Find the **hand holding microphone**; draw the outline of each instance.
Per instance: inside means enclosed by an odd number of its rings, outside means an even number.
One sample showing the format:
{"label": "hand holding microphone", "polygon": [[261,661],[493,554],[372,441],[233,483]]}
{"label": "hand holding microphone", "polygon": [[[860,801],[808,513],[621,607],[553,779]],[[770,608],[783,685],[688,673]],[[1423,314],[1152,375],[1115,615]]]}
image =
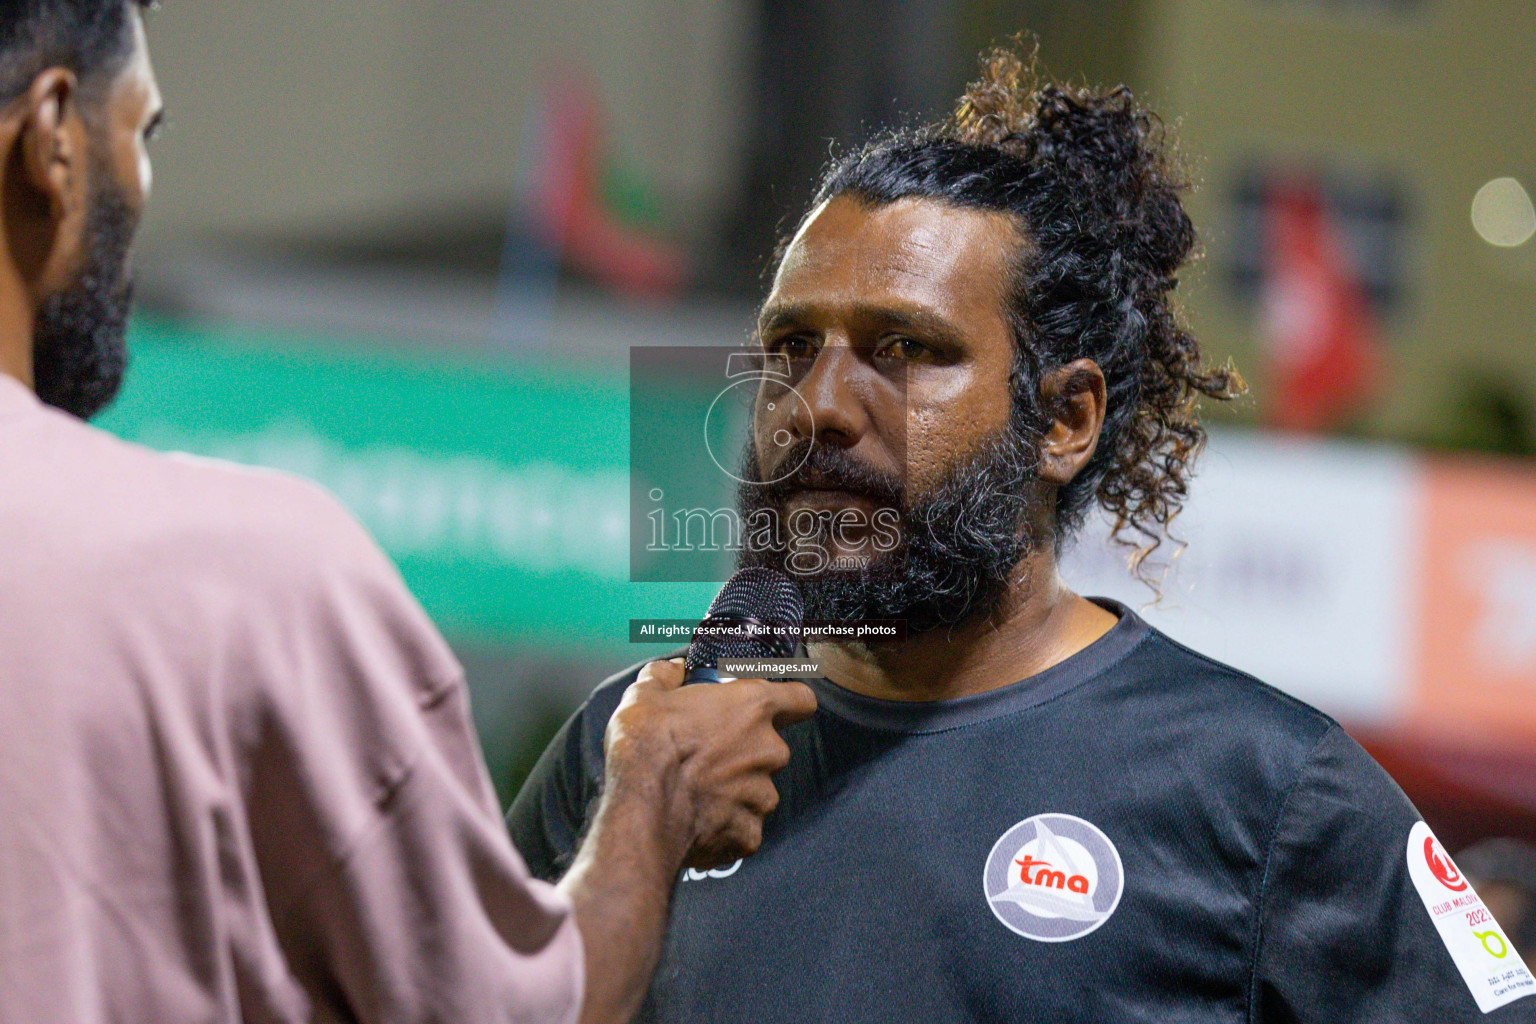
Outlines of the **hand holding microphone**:
{"label": "hand holding microphone", "polygon": [[[717,666],[722,659],[758,659],[793,655],[803,615],[803,601],[796,585],[783,574],[763,567],[738,570],[717,595],[691,642],[685,662],[654,662],[644,668],[610,721],[605,739],[609,787],[628,783],[627,776],[649,763],[675,765],[676,771],[661,773],[662,804],[675,819],[670,835],[689,837],[686,866],[708,869],[755,853],[760,844],[763,820],[778,804],[778,795],[770,777],[788,763],[789,750],[777,730],[809,717],[817,707],[814,695],[804,684],[738,678],[722,683]],[[685,683],[712,683],[716,686],[679,688]]]}
{"label": "hand holding microphone", "polygon": [[777,730],[809,717],[817,708],[813,692],[802,683],[740,678],[709,686],[684,686],[684,665],[679,660],[647,664],[610,720],[605,737],[608,793],[616,799],[640,787],[680,865],[701,868],[715,867],[755,853],[761,843],[763,820],[778,804],[778,794],[770,777],[788,763],[789,749]]}
{"label": "hand holding microphone", "polygon": [[686,675],[682,660],[652,662],[643,668],[608,723],[604,738],[605,770],[602,798],[576,860],[560,885],[574,903],[586,950],[590,983],[582,1024],[628,1020],[640,1003],[654,965],[677,872],[684,867],[711,868],[754,854],[762,843],[763,822],[779,802],[771,776],[789,762],[789,748],[777,730],[812,716],[817,706],[814,694],[804,683],[720,678],[716,666],[721,658],[783,657],[792,654],[802,612],[799,592],[788,578],[764,568],[739,571],[717,596],[704,622],[761,623],[754,641],[723,639],[702,628],[690,647]]}

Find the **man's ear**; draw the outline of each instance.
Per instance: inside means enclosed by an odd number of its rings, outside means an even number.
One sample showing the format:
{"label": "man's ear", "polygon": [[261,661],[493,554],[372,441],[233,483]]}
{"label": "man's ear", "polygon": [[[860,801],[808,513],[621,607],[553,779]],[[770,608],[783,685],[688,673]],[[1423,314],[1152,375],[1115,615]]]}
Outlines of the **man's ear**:
{"label": "man's ear", "polygon": [[1045,375],[1040,386],[1042,405],[1050,418],[1041,441],[1039,474],[1042,481],[1063,487],[1085,467],[1096,449],[1106,410],[1106,387],[1103,373],[1095,362],[1089,359],[1080,359],[1064,365]]}
{"label": "man's ear", "polygon": [[8,113],[14,132],[10,145],[4,193],[7,245],[37,294],[48,294],[66,283],[72,271],[87,206],[86,127],[80,115],[78,85],[75,73],[63,68],[50,68],[38,75]]}
{"label": "man's ear", "polygon": [[81,131],[78,109],[78,84],[75,74],[66,68],[48,68],[34,79],[23,101],[25,113],[20,129],[21,167],[26,183],[43,197],[55,221],[62,220],[74,210],[79,200],[79,176],[84,173]]}

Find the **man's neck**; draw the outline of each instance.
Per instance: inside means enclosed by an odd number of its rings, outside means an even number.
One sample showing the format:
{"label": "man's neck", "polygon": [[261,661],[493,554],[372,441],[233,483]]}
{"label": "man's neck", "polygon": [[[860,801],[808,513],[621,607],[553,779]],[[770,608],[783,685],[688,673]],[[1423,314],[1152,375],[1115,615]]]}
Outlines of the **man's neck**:
{"label": "man's neck", "polygon": [[32,363],[26,352],[0,345],[0,374],[12,377],[26,385],[29,389],[33,388]]}
{"label": "man's neck", "polygon": [[24,293],[24,284],[9,261],[3,258],[3,248],[0,248],[0,373],[16,378],[30,389],[34,388],[33,339],[32,327],[34,312]]}
{"label": "man's neck", "polygon": [[932,701],[950,699],[999,688],[1037,674],[1080,651],[1106,633],[1116,622],[1114,614],[1068,590],[1057,576],[1054,552],[1045,544],[1016,567],[1009,590],[990,615],[975,617],[954,627],[936,629],[897,644],[873,646],[813,645],[809,653],[822,659],[829,679],[845,688],[872,697],[905,701]]}

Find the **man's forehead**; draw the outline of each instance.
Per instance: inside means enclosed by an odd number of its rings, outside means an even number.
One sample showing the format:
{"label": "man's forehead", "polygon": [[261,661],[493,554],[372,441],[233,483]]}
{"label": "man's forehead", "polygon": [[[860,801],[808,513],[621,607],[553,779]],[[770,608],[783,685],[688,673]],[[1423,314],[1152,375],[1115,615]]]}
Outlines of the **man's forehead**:
{"label": "man's forehead", "polygon": [[159,98],[158,87],[151,61],[146,28],[142,11],[135,5],[131,13],[132,50],[124,70],[128,77],[140,80],[152,95],[151,99],[158,103]]}
{"label": "man's forehead", "polygon": [[140,118],[143,111],[155,111],[161,107],[161,98],[158,84],[151,62],[147,36],[142,15],[135,4],[130,15],[131,48],[111,84],[108,101],[117,115],[131,122]]}
{"label": "man's forehead", "polygon": [[903,305],[930,306],[948,313],[981,302],[990,310],[999,309],[1006,272],[1019,238],[1011,220],[1005,214],[962,208],[931,199],[909,198],[875,206],[846,195],[825,202],[808,216],[786,250],[765,308],[791,303],[866,303],[886,298]]}

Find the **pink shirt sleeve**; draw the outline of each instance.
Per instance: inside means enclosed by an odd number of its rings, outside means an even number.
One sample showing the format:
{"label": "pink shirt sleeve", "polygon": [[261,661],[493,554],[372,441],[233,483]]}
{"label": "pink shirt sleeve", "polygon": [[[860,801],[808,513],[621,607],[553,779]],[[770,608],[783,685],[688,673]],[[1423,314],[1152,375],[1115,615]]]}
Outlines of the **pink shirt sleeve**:
{"label": "pink shirt sleeve", "polygon": [[243,628],[230,669],[258,685],[248,740],[253,744],[247,815],[273,926],[290,969],[310,997],[317,1020],[559,1023],[577,1020],[583,989],[583,951],[570,905],[556,889],[530,878],[505,829],[470,720],[462,669],[390,564],[357,525],[339,509],[318,518],[315,545],[284,573],[284,587]]}

